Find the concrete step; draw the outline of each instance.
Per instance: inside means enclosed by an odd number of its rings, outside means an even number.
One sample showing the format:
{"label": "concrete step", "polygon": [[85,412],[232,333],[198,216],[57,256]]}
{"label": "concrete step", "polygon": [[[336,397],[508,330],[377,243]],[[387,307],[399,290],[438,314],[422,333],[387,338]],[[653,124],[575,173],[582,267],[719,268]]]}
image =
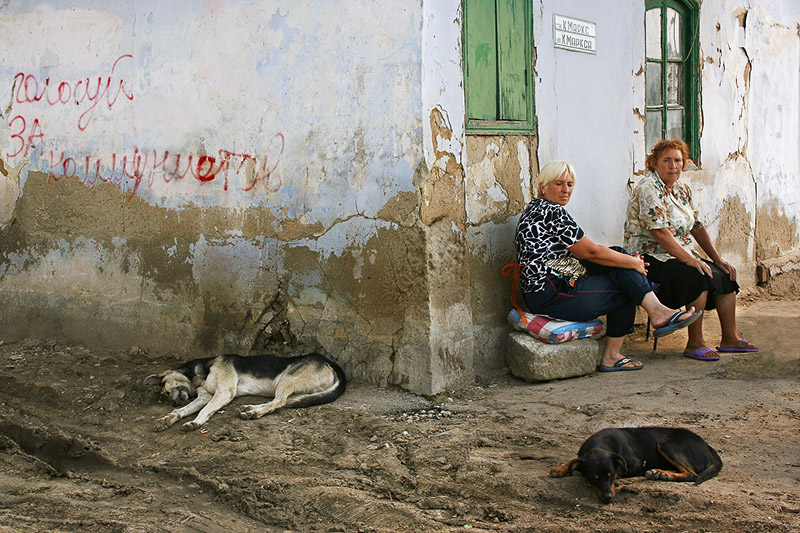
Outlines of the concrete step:
{"label": "concrete step", "polygon": [[509,333],[507,355],[506,360],[512,375],[527,382],[535,382],[581,376],[594,372],[601,355],[599,340],[587,338],[574,340],[558,344],[548,344],[540,341],[525,333],[516,331]]}

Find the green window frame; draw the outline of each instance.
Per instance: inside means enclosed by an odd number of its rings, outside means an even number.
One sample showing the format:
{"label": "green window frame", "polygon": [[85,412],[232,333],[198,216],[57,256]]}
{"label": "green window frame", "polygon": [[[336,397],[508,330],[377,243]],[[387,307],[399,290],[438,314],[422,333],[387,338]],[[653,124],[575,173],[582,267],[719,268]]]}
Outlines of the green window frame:
{"label": "green window frame", "polygon": [[700,124],[699,101],[699,3],[695,0],[647,0],[645,15],[645,54],[646,58],[645,81],[646,89],[645,137],[647,153],[659,139],[681,138],[689,145],[691,158],[699,165],[699,130]]}
{"label": "green window frame", "polygon": [[533,83],[532,74],[532,52],[533,48],[531,2],[516,0],[463,0],[463,52],[466,128],[468,132],[533,131],[534,125]]}

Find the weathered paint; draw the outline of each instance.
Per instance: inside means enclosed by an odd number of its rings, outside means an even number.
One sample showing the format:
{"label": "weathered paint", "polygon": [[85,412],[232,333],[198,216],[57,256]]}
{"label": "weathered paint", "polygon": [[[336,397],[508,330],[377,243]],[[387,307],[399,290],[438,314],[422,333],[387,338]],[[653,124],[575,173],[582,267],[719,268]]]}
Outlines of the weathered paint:
{"label": "weathered paint", "polygon": [[[505,352],[504,318],[510,307],[509,281],[499,277],[499,267],[513,260],[513,228],[519,208],[508,193],[510,181],[525,191],[539,164],[555,159],[568,159],[577,169],[576,189],[568,209],[593,240],[608,245],[620,245],[628,188],[645,173],[644,126],[644,3],[612,2],[602,6],[578,0],[534,1],[535,89],[537,136],[532,142],[515,144],[514,136],[494,137],[466,135],[466,185],[472,276],[482,283],[472,283],[477,365],[485,369],[498,367]],[[756,262],[791,256],[800,246],[800,152],[800,77],[799,4],[790,2],[770,2],[753,9],[747,1],[702,0],[700,20],[701,90],[701,166],[690,165],[681,179],[691,181],[699,211],[722,255],[736,266],[742,286],[755,285]],[[597,55],[587,55],[555,49],[551,42],[553,14],[591,21],[597,24]],[[514,156],[524,159],[530,151],[531,172],[506,163]]]}
{"label": "weathered paint", "polygon": [[[579,173],[570,211],[594,241],[620,245],[627,188],[644,172],[644,56],[644,3],[533,0],[536,130],[528,135],[473,135],[465,133],[460,0],[376,3],[367,0],[323,2],[116,2],[55,0],[4,5],[0,10],[0,83],[7,89],[0,134],[0,316],[6,340],[33,334],[120,350],[136,346],[156,352],[237,352],[301,345],[334,355],[352,379],[430,394],[471,382],[475,375],[503,370],[511,283],[499,270],[513,259],[513,233],[518,214],[531,197],[531,182],[541,163],[557,158],[571,160]],[[782,272],[776,262],[800,249],[800,154],[800,5],[784,0],[753,7],[743,0],[703,0],[700,30],[702,134],[700,167],[687,170],[700,210],[722,254],[737,266],[742,284],[754,284],[756,261]],[[552,47],[552,14],[592,21],[597,25],[597,54],[589,56]]]}
{"label": "weathered paint", "polygon": [[133,345],[156,352],[250,351],[269,330],[332,353],[354,379],[383,384],[394,381],[421,392],[431,392],[429,369],[421,379],[412,367],[395,369],[393,359],[408,352],[426,357],[430,349],[424,232],[418,226],[417,169],[422,164],[421,45],[422,10],[418,3],[377,8],[369,2],[139,2],[135,3],[57,1],[7,4],[0,9],[0,28],[4,36],[0,75],[7,94],[0,144],[2,163],[2,316],[7,340],[26,335],[58,337],[112,349],[126,349]]}

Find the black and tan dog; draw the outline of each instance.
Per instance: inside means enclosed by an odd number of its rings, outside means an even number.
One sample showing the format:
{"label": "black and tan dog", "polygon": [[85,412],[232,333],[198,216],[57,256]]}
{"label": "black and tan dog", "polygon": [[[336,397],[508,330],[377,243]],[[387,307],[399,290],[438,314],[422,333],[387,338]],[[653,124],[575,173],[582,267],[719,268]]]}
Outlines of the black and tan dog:
{"label": "black and tan dog", "polygon": [[307,407],[332,402],[344,392],[346,387],[345,374],[336,363],[319,354],[310,354],[297,357],[285,358],[270,355],[242,356],[229,354],[215,357],[192,360],[180,368],[148,376],[143,383],[147,385],[163,385],[163,393],[170,398],[176,409],[158,420],[155,425],[156,432],[166,430],[181,419],[199,411],[195,419],[182,425],[184,430],[189,431],[204,425],[212,415],[232,401],[236,397],[250,395],[274,397],[272,401],[262,404],[240,406],[239,415],[244,419],[258,418],[282,407]]}
{"label": "black and tan dog", "polygon": [[615,478],[643,476],[656,480],[693,482],[697,485],[717,475],[723,466],[719,454],[700,437],[687,429],[656,427],[639,428],[610,428],[599,431],[586,440],[579,450],[578,457],[550,471],[551,477],[564,477],[576,470],[581,472],[585,481],[604,503],[609,503],[615,496]]}

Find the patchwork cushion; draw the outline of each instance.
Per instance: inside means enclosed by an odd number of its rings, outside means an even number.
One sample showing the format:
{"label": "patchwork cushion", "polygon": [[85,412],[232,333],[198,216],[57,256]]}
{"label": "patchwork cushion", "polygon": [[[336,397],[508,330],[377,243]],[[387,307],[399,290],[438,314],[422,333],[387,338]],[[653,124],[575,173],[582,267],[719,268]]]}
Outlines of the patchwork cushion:
{"label": "patchwork cushion", "polygon": [[556,344],[576,339],[601,337],[605,333],[604,323],[598,319],[588,322],[576,322],[559,320],[543,315],[536,315],[522,312],[527,320],[527,326],[516,309],[512,309],[508,316],[508,321],[511,326],[520,331],[526,332],[540,341],[551,344]]}

